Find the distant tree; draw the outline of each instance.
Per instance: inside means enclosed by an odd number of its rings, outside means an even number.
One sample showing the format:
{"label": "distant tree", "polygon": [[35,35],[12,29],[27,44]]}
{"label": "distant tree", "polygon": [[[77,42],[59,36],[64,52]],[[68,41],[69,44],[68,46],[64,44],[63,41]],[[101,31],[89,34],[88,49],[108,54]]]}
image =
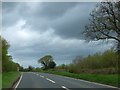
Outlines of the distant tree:
{"label": "distant tree", "polygon": [[43,57],[38,60],[38,63],[41,63],[43,65],[44,69],[45,70],[50,68],[54,68],[56,64],[55,63],[53,60],[53,57],[51,55],[47,55]]}
{"label": "distant tree", "polygon": [[30,66],[28,66],[28,71],[33,71],[34,67]]}
{"label": "distant tree", "polygon": [[62,64],[61,67],[63,69],[65,69],[66,65],[64,64]]}
{"label": "distant tree", "polygon": [[49,68],[55,68],[56,64],[54,61],[50,61],[49,64]]}
{"label": "distant tree", "polygon": [[98,5],[95,10],[92,11],[90,15],[91,15],[90,22],[90,24],[86,26],[85,35],[87,40],[102,40],[113,39],[117,41],[118,42],[117,49],[118,47],[118,52],[120,52],[120,1],[117,2],[117,0],[114,1],[116,2],[102,2],[99,4]]}
{"label": "distant tree", "polygon": [[21,66],[20,65],[19,71],[24,71],[24,68]]}

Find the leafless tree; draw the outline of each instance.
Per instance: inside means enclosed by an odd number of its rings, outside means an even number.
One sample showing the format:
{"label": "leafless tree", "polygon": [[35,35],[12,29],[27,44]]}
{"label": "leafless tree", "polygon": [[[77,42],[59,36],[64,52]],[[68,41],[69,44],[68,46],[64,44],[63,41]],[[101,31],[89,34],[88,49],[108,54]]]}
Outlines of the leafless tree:
{"label": "leafless tree", "polygon": [[86,27],[84,34],[85,32],[85,36],[87,40],[105,40],[112,39],[116,40],[118,44],[117,47],[118,52],[120,53],[120,1],[116,2],[118,1],[114,2],[102,2],[95,7],[97,8],[93,10],[90,14],[91,18],[89,19],[90,21],[91,22],[87,25],[86,25],[85,29]]}

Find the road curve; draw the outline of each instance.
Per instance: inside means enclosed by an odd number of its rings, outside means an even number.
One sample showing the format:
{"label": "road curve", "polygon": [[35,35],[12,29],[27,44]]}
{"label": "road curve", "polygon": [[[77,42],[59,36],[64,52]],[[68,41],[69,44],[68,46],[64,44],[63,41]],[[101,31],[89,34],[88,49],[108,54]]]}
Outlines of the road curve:
{"label": "road curve", "polygon": [[54,90],[52,89],[56,90],[60,89],[61,90],[88,90],[86,89],[93,90],[118,90],[118,89],[111,87],[107,86],[94,83],[88,82],[81,80],[71,78],[63,76],[56,75],[45,73],[28,72],[27,72],[24,72],[22,76],[22,78],[20,82],[16,88],[16,89],[20,90],[19,89],[27,88],[25,89],[30,88],[28,89],[33,88],[37,88],[41,90],[41,89],[45,89],[46,90],[46,89],[51,90],[49,89]]}

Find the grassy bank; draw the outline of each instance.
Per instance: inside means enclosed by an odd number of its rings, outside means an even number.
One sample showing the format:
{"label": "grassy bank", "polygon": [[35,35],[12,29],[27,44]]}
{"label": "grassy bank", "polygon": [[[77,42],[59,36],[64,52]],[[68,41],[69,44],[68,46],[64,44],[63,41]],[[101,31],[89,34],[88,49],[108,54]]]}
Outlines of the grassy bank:
{"label": "grassy bank", "polygon": [[18,72],[6,72],[2,74],[2,88],[10,88],[16,80],[20,75],[22,73]]}
{"label": "grassy bank", "polygon": [[2,89],[2,75],[0,71],[0,90]]}
{"label": "grassy bank", "polygon": [[[105,84],[118,87],[118,75],[116,74],[110,74],[112,75],[107,74],[103,75],[105,74],[88,74],[82,73],[84,74],[78,74],[66,72],[50,71],[51,70],[47,71],[44,71],[48,73],[55,74],[65,76],[74,78],[86,80],[99,83]],[[120,75],[119,76],[120,78]]]}

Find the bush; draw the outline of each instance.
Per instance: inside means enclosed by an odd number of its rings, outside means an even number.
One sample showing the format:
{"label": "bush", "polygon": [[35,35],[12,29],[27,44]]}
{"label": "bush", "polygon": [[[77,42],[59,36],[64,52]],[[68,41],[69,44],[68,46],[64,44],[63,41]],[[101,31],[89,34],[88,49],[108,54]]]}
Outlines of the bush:
{"label": "bush", "polygon": [[[117,72],[118,62],[118,56],[116,52],[115,53],[114,49],[109,49],[111,50],[108,50],[103,53],[97,53],[93,55],[90,55],[84,58],[75,58],[77,59],[73,60],[73,63],[72,63],[67,66],[67,70],[71,73],[98,73],[111,74],[119,73]],[[60,69],[60,66],[59,67]]]}

